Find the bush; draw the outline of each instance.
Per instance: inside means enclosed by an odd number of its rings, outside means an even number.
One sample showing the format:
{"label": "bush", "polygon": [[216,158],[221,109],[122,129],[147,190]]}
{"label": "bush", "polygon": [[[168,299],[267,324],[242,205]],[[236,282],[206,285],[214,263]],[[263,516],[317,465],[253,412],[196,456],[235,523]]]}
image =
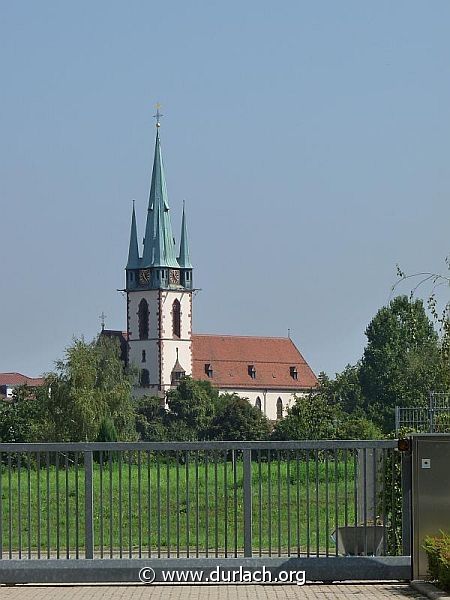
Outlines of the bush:
{"label": "bush", "polygon": [[337,437],[343,440],[361,440],[366,439],[370,440],[377,439],[382,439],[384,436],[382,430],[372,421],[364,417],[350,416],[349,416],[339,423]]}
{"label": "bush", "polygon": [[435,580],[441,588],[446,591],[450,591],[450,535],[442,532],[440,537],[426,537],[424,544],[424,548],[427,552],[429,567],[429,572],[431,579]]}

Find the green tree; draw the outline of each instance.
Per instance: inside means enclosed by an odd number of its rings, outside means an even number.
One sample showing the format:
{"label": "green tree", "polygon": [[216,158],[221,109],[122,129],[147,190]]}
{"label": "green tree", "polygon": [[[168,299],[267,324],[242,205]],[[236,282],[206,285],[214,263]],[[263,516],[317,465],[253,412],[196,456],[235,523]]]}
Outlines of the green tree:
{"label": "green tree", "polygon": [[136,402],[136,415],[135,420],[136,426],[136,430],[141,440],[146,441],[164,441],[168,440],[167,414],[161,398],[154,396],[145,396]]}
{"label": "green tree", "polygon": [[337,439],[348,440],[375,439],[381,439],[384,437],[381,428],[379,427],[372,421],[362,416],[347,415],[343,414],[338,424],[337,435]]}
{"label": "green tree", "polygon": [[216,411],[211,423],[208,435],[209,439],[222,440],[235,440],[240,441],[263,440],[267,439],[270,431],[269,422],[260,410],[250,404],[247,399],[239,397],[237,394],[224,394],[219,397],[217,405]]}
{"label": "green tree", "polygon": [[42,428],[45,421],[45,415],[40,398],[45,392],[42,390],[33,390],[26,386],[21,386],[14,391],[14,393],[12,401],[0,401],[0,442],[16,442],[26,443],[40,441],[42,433]]}
{"label": "green tree", "polygon": [[206,438],[215,411],[218,400],[218,394],[217,390],[213,388],[209,382],[193,380],[189,377],[184,377],[180,382],[177,387],[169,392],[167,396],[167,403],[169,411],[167,417],[168,428],[171,439],[183,441],[207,439]]}
{"label": "green tree", "polygon": [[48,392],[42,400],[46,416],[45,423],[42,432],[43,439],[50,441],[92,441],[96,439],[101,425],[104,419],[110,419],[114,425],[119,440],[129,440],[135,438],[134,419],[134,411],[131,399],[131,383],[120,358],[120,348],[117,340],[102,337],[88,344],[82,339],[75,339],[73,345],[66,349],[65,358],[56,363],[56,371],[47,375]]}
{"label": "green tree", "polygon": [[287,410],[287,414],[284,419],[277,421],[271,437],[275,440],[304,440],[335,439],[338,425],[341,414],[339,407],[328,403],[325,397],[320,394],[312,394],[305,396],[297,396],[293,405]]}
{"label": "green tree", "polygon": [[318,393],[328,403],[341,408],[345,413],[358,414],[362,414],[364,410],[364,399],[361,388],[359,376],[359,362],[355,365],[347,365],[342,373],[337,373],[334,379],[330,379],[326,374],[320,373],[318,378],[320,387]]}
{"label": "green tree", "polygon": [[109,417],[104,417],[100,425],[100,426],[96,441],[99,442],[114,442],[118,441],[118,436],[116,428],[113,420]]}
{"label": "green tree", "polygon": [[441,391],[443,383],[442,363],[437,334],[432,323],[426,314],[422,301],[417,299],[412,301],[405,296],[400,296],[393,299],[388,306],[380,309],[366,329],[367,343],[359,370],[359,376],[366,414],[386,432],[392,431],[394,427],[394,409],[396,405],[407,406],[417,405],[427,397],[430,390]]}

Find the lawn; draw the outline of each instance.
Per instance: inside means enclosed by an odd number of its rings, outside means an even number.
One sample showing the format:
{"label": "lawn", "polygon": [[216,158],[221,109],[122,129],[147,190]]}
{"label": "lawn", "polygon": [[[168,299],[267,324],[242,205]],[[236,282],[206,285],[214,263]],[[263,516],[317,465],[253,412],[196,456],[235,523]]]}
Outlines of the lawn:
{"label": "lawn", "polygon": [[[191,451],[186,462],[186,453],[169,456],[159,453],[136,452],[119,455],[96,457],[93,470],[94,543],[96,554],[107,557],[120,555],[120,547],[124,557],[133,556],[217,555],[242,553],[244,541],[243,463],[239,457],[199,453]],[[277,455],[274,451],[269,462],[266,456],[255,456],[252,465],[253,554],[336,553],[331,535],[336,525],[354,524],[356,505],[355,460],[353,454],[315,455],[312,450],[306,460],[306,454]],[[4,463],[0,475],[0,540],[4,555],[18,552],[46,555],[76,556],[77,547],[83,556],[85,512],[84,467],[81,456],[59,454],[57,466],[42,453],[37,463],[36,456],[11,459],[10,469]]]}

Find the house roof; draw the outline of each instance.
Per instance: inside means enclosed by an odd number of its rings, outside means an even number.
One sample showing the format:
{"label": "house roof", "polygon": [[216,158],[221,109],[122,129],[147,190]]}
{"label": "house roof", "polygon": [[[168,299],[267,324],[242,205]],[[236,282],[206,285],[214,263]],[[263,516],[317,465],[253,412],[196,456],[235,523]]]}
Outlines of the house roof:
{"label": "house roof", "polygon": [[38,387],[44,385],[45,381],[44,378],[35,378],[26,376],[20,373],[14,372],[7,373],[0,373],[0,385],[17,386],[26,384],[33,387]]}
{"label": "house roof", "polygon": [[[286,338],[193,334],[192,339],[193,363],[193,379],[209,380],[214,386],[231,389],[290,389],[299,391],[316,387],[318,383],[317,378],[291,339]],[[206,372],[206,365],[211,365],[212,371],[212,378]],[[255,371],[254,379],[249,373],[249,368],[253,364]],[[291,367],[295,367],[297,371],[297,380],[291,374]]]}

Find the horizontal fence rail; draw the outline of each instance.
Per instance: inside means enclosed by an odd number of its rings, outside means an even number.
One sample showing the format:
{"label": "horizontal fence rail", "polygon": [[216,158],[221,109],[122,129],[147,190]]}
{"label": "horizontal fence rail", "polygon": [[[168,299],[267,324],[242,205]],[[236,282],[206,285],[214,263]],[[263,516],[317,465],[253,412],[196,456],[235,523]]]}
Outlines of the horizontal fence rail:
{"label": "horizontal fence rail", "polygon": [[141,558],[336,557],[341,555],[388,556],[408,554],[406,530],[408,526],[407,506],[402,495],[401,458],[396,441],[241,442],[42,444],[0,444],[0,559],[124,559]]}

